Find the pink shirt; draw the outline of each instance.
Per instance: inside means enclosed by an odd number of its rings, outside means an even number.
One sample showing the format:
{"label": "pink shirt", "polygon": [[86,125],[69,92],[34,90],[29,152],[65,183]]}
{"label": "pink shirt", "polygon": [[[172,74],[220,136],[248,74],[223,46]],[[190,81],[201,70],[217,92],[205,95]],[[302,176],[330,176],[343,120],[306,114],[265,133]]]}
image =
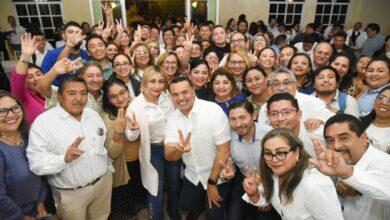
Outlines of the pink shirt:
{"label": "pink shirt", "polygon": [[12,71],[10,83],[11,87],[11,94],[17,98],[22,104],[22,106],[26,114],[28,123],[30,126],[38,115],[45,111],[45,98],[43,97],[38,93],[36,93],[26,88],[25,82],[27,75],[28,74],[23,74],[17,73],[14,68]]}

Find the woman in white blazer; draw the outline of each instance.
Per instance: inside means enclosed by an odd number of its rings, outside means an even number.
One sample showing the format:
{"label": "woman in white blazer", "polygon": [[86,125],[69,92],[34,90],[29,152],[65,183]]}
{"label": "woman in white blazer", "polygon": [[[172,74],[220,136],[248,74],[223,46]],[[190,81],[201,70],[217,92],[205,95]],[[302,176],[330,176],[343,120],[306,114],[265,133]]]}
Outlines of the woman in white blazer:
{"label": "woman in white blazer", "polygon": [[162,209],[163,194],[165,179],[167,177],[168,193],[168,213],[171,219],[180,219],[178,207],[178,202],[180,187],[180,175],[181,161],[169,162],[164,159],[164,134],[166,119],[167,115],[173,111],[173,107],[169,95],[166,91],[167,85],[167,77],[158,68],[153,66],[145,70],[141,82],[141,94],[132,101],[127,110],[126,115],[130,121],[135,121],[139,124],[138,129],[131,129],[129,125],[126,130],[126,135],[129,140],[134,142],[139,136],[141,145],[139,151],[139,157],[141,168],[141,175],[143,186],[148,190],[149,212],[152,219],[162,220],[164,217]]}
{"label": "woman in white blazer", "polygon": [[331,179],[321,173],[314,167],[310,165],[308,160],[310,156],[303,150],[303,143],[299,139],[292,131],[285,129],[274,129],[266,134],[262,141],[262,156],[260,162],[260,176],[256,176],[253,171],[243,182],[243,186],[246,193],[243,197],[244,200],[257,206],[264,207],[271,204],[284,220],[306,220],[310,219],[333,220],[339,220],[343,219],[341,206],[337,197],[336,190]]}

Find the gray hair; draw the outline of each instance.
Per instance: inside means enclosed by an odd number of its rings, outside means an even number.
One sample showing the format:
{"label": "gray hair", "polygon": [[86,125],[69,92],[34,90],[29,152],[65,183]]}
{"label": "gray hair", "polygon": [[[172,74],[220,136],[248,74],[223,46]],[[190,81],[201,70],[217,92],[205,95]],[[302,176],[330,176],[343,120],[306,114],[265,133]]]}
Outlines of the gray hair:
{"label": "gray hair", "polygon": [[276,69],[271,75],[269,80],[269,84],[270,82],[271,84],[276,77],[277,76],[281,74],[288,74],[291,79],[293,82],[297,82],[295,75],[292,71],[287,68],[283,67],[280,67]]}

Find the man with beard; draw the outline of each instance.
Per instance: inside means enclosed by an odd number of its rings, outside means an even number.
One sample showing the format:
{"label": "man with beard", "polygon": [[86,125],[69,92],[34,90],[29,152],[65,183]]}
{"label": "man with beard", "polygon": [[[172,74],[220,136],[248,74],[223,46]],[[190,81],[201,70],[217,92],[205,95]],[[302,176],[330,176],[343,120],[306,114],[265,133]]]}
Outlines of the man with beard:
{"label": "man with beard", "polygon": [[[71,61],[81,56],[83,62],[91,60],[90,58],[85,50],[80,49],[81,44],[85,37],[86,36],[82,36],[82,31],[81,27],[78,23],[73,21],[69,21],[65,26],[63,34],[63,38],[65,41],[65,46],[60,47],[56,49],[49,51],[46,55],[43,61],[41,66],[42,70],[45,74],[49,71],[56,62],[62,58],[69,58]],[[53,84],[57,87],[60,81],[64,77],[69,74],[65,74],[55,79]]]}
{"label": "man with beard", "polygon": [[346,220],[352,220],[359,219],[363,220],[384,219],[390,219],[390,173],[389,169],[390,165],[390,156],[372,146],[368,141],[367,136],[359,119],[350,115],[343,115],[339,114],[332,117],[326,122],[324,129],[324,135],[328,150],[314,138],[313,141],[318,160],[310,159],[310,162],[321,172],[326,175],[331,176],[338,177],[339,181],[337,188],[340,195],[344,197],[343,204],[343,215]]}
{"label": "man with beard", "polygon": [[313,84],[315,88],[315,92],[312,95],[324,101],[326,105],[329,110],[335,113],[342,113],[354,115],[355,117],[359,117],[359,113],[360,115],[358,104],[355,98],[343,92],[338,90],[338,86],[340,81],[340,77],[337,72],[333,67],[329,66],[323,66],[316,70],[313,74]]}
{"label": "man with beard", "polygon": [[[269,126],[261,125],[253,121],[254,119],[253,115],[254,109],[251,103],[245,101],[241,102],[236,102],[229,106],[228,112],[230,125],[232,129],[231,134],[231,159],[223,163],[224,169],[221,173],[221,177],[225,179],[232,179],[232,184],[228,204],[227,219],[271,219],[281,219],[275,210],[270,211],[272,207],[267,207],[260,210],[257,207],[250,204],[241,199],[242,195],[245,193],[243,188],[242,183],[247,173],[248,169],[254,169],[259,170],[261,154],[261,142],[265,134],[271,129]],[[238,169],[235,173],[232,162],[233,162]]]}
{"label": "man with beard", "polygon": [[313,70],[314,70],[322,66],[324,66],[328,64],[330,59],[333,54],[333,49],[331,45],[329,43],[325,42],[320,42],[315,46],[311,57]]}
{"label": "man with beard", "polygon": [[198,39],[199,41],[204,40],[210,40],[210,38],[212,34],[212,30],[210,26],[206,23],[202,23],[198,25],[199,32],[198,35]]}

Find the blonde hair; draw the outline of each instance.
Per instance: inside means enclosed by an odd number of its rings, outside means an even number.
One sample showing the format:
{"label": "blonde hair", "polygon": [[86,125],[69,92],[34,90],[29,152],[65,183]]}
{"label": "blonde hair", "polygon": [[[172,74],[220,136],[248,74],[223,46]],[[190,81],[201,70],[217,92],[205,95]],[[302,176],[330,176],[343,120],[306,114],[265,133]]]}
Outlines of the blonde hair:
{"label": "blonde hair", "polygon": [[229,63],[231,58],[233,54],[236,54],[243,58],[246,64],[246,69],[248,69],[254,66],[254,64],[251,59],[249,55],[247,50],[242,48],[238,48],[232,51],[228,54],[226,62],[224,66],[227,68],[228,68],[228,63]]}
{"label": "blonde hair", "polygon": [[180,75],[180,71],[181,67],[177,54],[173,51],[166,51],[166,52],[160,55],[158,61],[157,60],[157,65],[164,74],[166,74],[166,72],[163,67],[163,64],[168,57],[172,55],[176,57],[177,61],[177,67],[178,67],[174,76],[178,76]]}
{"label": "blonde hair", "polygon": [[[142,42],[138,42],[140,43],[135,43],[135,44],[131,46],[130,51],[129,49],[130,56],[134,56],[133,55],[135,51],[138,47],[142,46],[146,48],[149,54],[149,59],[148,66],[150,66],[154,65],[153,59],[149,49],[148,45]],[[133,63],[134,68],[135,72],[134,70],[135,75],[138,75],[138,70],[139,68],[137,64],[136,63],[135,58],[134,61],[134,65]]]}
{"label": "blonde hair", "polygon": [[150,66],[152,67],[148,67],[143,74],[143,76],[141,80],[141,91],[144,96],[149,96],[149,93],[147,89],[146,90],[146,86],[149,80],[154,74],[159,73],[161,74],[164,81],[164,89],[162,90],[166,90],[168,82],[166,74],[161,71],[160,70],[157,66]]}

